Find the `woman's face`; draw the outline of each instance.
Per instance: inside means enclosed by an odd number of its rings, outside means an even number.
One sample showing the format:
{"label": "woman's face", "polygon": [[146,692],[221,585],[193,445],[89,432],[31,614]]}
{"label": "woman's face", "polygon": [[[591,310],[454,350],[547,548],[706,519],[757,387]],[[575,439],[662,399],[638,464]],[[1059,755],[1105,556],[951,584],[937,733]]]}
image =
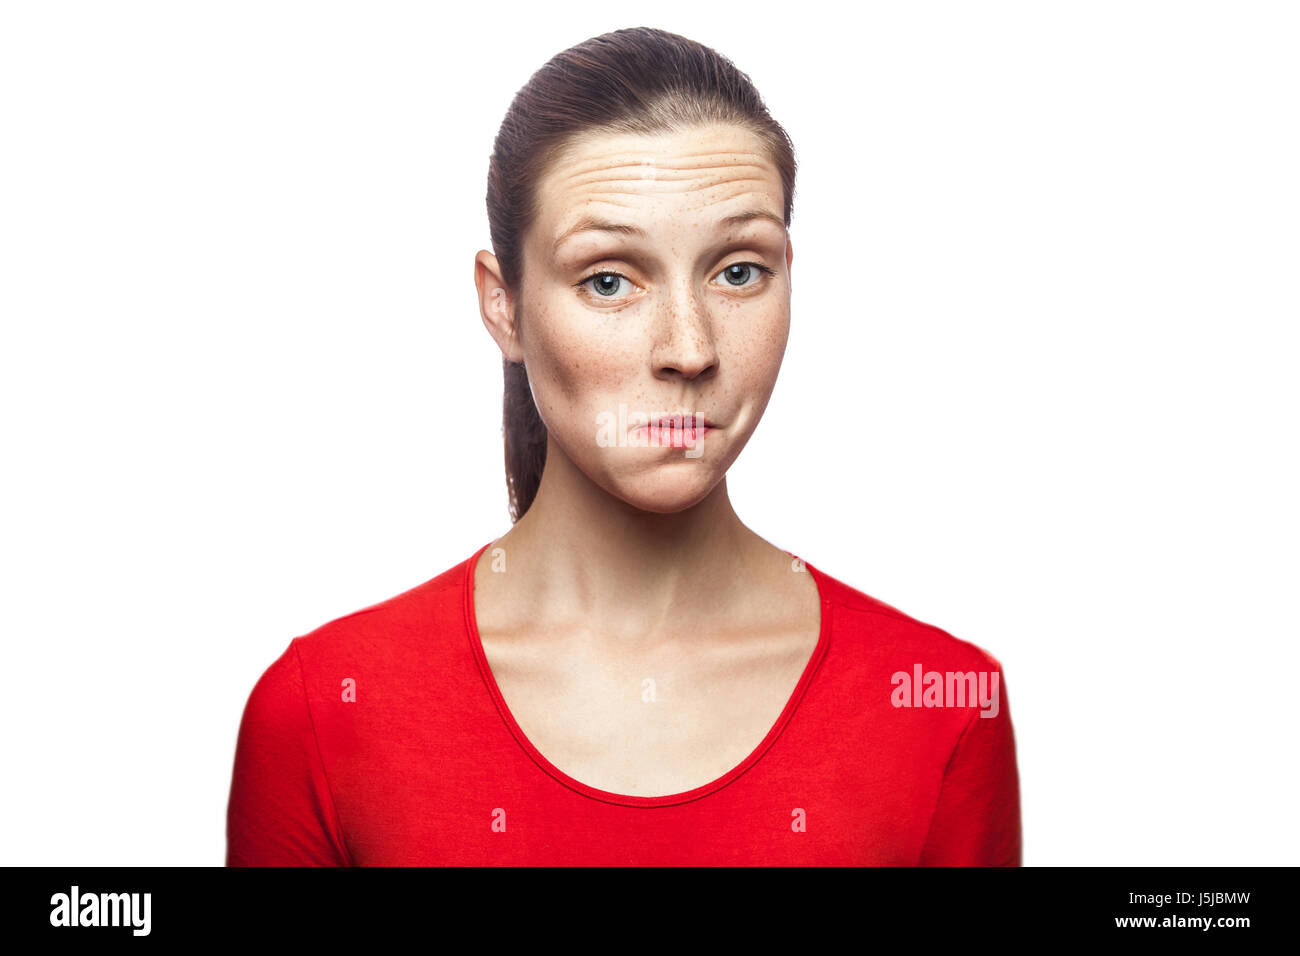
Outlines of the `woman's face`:
{"label": "woman's face", "polygon": [[640,510],[674,513],[698,503],[719,483],[752,434],[771,395],[787,343],[790,313],[792,247],[783,223],[783,185],[755,134],[726,124],[666,135],[606,134],[577,139],[539,182],[540,214],[525,239],[517,334],[536,402],[551,439],[594,483]]}

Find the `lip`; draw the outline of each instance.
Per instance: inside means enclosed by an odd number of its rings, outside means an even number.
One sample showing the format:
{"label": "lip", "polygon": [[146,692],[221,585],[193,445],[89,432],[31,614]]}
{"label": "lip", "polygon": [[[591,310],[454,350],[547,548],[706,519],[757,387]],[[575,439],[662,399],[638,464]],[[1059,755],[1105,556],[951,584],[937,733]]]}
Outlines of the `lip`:
{"label": "lip", "polygon": [[672,414],[653,419],[646,425],[638,427],[676,428],[689,429],[693,428],[709,430],[716,429],[717,425],[706,417],[695,413],[681,413],[679,414]]}
{"label": "lip", "polygon": [[633,434],[644,434],[651,446],[682,448],[692,448],[711,432],[720,427],[705,416],[688,413],[689,414],[662,416],[652,420],[647,424],[638,426],[633,430]]}

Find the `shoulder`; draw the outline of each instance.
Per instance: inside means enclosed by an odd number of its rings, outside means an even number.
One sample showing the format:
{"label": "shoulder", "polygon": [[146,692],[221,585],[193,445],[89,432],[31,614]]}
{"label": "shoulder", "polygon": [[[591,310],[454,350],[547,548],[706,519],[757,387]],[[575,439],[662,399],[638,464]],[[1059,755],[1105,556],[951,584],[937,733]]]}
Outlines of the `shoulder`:
{"label": "shoulder", "polygon": [[286,655],[293,651],[303,672],[335,671],[338,667],[401,668],[420,663],[435,663],[440,653],[460,651],[463,643],[465,608],[465,576],[473,559],[466,559],[423,582],[384,599],[329,620],[293,639]]}
{"label": "shoulder", "polygon": [[943,628],[921,620],[805,562],[821,588],[824,610],[830,611],[834,634],[840,644],[866,652],[884,653],[893,658],[905,657],[935,668],[970,670],[1002,670],[999,660],[982,647],[957,637]]}

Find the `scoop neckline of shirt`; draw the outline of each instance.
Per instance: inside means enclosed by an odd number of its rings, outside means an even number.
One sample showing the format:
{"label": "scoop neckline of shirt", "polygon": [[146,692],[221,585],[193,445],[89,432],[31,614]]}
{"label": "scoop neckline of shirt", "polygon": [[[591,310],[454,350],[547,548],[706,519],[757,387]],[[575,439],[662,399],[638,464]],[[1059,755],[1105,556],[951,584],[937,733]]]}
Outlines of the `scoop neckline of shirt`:
{"label": "scoop neckline of shirt", "polygon": [[587,785],[566,773],[549,761],[532,743],[517,722],[504,698],[486,657],[477,625],[474,589],[476,567],[481,554],[495,543],[494,539],[478,549],[463,565],[463,597],[465,624],[470,645],[481,674],[501,718],[518,744],[538,767],[560,783],[582,795],[604,802],[634,807],[667,807],[693,801],[722,789],[753,767],[779,737],[797,709],[828,647],[831,627],[832,604],[824,575],[811,564],[786,551],[811,574],[818,590],[820,618],[817,643],[782,711],[766,735],[743,761],[715,780],[687,791],[657,796],[640,796],[616,793]]}

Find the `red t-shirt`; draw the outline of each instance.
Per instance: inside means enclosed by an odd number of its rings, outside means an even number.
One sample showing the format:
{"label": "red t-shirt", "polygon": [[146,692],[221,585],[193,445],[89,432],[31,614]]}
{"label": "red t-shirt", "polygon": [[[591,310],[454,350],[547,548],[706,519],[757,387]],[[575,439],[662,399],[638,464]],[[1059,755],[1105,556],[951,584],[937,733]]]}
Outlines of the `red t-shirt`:
{"label": "red t-shirt", "polygon": [[1019,792],[1013,731],[999,661],[977,647],[912,618],[802,562],[820,590],[822,625],[818,644],[779,719],[756,749],[728,774],[689,792],[655,797],[621,795],[588,787],[552,765],[519,730],[491,674],[475,627],[472,576],[481,549],[466,561],[393,598],[339,618],[293,640],[253,686],[239,729],[227,818],[227,865],[1020,865],[1021,859]]}

